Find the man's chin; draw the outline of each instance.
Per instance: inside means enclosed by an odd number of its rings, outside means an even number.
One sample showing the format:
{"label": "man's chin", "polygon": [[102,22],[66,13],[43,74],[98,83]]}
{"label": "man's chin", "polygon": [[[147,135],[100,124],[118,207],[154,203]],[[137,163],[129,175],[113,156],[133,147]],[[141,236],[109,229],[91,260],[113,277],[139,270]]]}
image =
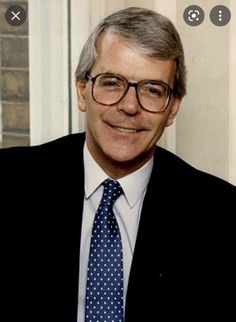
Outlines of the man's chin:
{"label": "man's chin", "polygon": [[151,158],[152,154],[150,151],[143,152],[135,151],[126,151],[122,151],[122,149],[119,149],[121,150],[117,150],[109,153],[107,155],[113,164],[115,165],[115,164],[120,166],[127,167],[134,165],[140,164],[144,164],[146,162]]}

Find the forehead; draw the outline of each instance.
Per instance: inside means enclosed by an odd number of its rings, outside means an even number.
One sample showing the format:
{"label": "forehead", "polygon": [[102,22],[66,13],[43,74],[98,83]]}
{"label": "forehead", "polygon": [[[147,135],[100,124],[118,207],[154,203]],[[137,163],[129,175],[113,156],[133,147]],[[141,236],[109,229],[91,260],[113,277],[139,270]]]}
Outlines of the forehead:
{"label": "forehead", "polygon": [[151,57],[143,53],[142,50],[138,50],[135,46],[129,43],[127,39],[111,31],[108,31],[101,34],[97,43],[97,54],[96,61],[92,69],[93,75],[100,73],[107,72],[119,74],[126,77],[130,80],[136,81],[144,79],[158,79],[169,83],[174,80],[176,68],[176,64],[174,60],[170,59],[162,59]]}

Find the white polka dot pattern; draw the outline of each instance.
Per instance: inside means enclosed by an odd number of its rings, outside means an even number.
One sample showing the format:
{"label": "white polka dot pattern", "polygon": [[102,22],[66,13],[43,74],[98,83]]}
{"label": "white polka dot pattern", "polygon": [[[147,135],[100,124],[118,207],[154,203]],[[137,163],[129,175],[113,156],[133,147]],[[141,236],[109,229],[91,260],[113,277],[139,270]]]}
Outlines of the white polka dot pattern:
{"label": "white polka dot pattern", "polygon": [[87,277],[86,299],[85,318],[85,322],[123,322],[123,261],[121,237],[118,225],[112,208],[115,201],[123,192],[122,188],[118,182],[110,179],[104,180],[104,190],[103,195],[94,219],[91,241]]}

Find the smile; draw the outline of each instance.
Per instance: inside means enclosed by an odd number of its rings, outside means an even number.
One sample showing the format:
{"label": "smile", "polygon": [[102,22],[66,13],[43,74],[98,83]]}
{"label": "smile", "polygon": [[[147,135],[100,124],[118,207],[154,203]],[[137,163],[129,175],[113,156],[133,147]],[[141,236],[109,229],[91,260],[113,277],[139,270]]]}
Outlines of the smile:
{"label": "smile", "polygon": [[131,133],[136,133],[140,131],[140,130],[128,128],[119,127],[113,126],[113,128],[120,132]]}

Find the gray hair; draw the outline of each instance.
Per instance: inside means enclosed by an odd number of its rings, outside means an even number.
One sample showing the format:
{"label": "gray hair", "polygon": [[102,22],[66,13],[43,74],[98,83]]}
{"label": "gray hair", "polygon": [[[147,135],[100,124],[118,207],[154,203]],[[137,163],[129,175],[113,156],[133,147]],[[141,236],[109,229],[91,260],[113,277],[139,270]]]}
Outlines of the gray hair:
{"label": "gray hair", "polygon": [[75,75],[77,79],[86,80],[86,76],[94,65],[98,54],[96,48],[97,43],[100,35],[108,30],[118,34],[125,38],[133,46],[142,54],[159,59],[172,59],[176,61],[176,71],[174,89],[175,94],[182,98],[186,93],[186,69],[184,59],[184,52],[180,37],[175,27],[169,19],[151,10],[142,8],[130,7],[116,12],[106,17],[99,23],[86,42],[81,53]]}

